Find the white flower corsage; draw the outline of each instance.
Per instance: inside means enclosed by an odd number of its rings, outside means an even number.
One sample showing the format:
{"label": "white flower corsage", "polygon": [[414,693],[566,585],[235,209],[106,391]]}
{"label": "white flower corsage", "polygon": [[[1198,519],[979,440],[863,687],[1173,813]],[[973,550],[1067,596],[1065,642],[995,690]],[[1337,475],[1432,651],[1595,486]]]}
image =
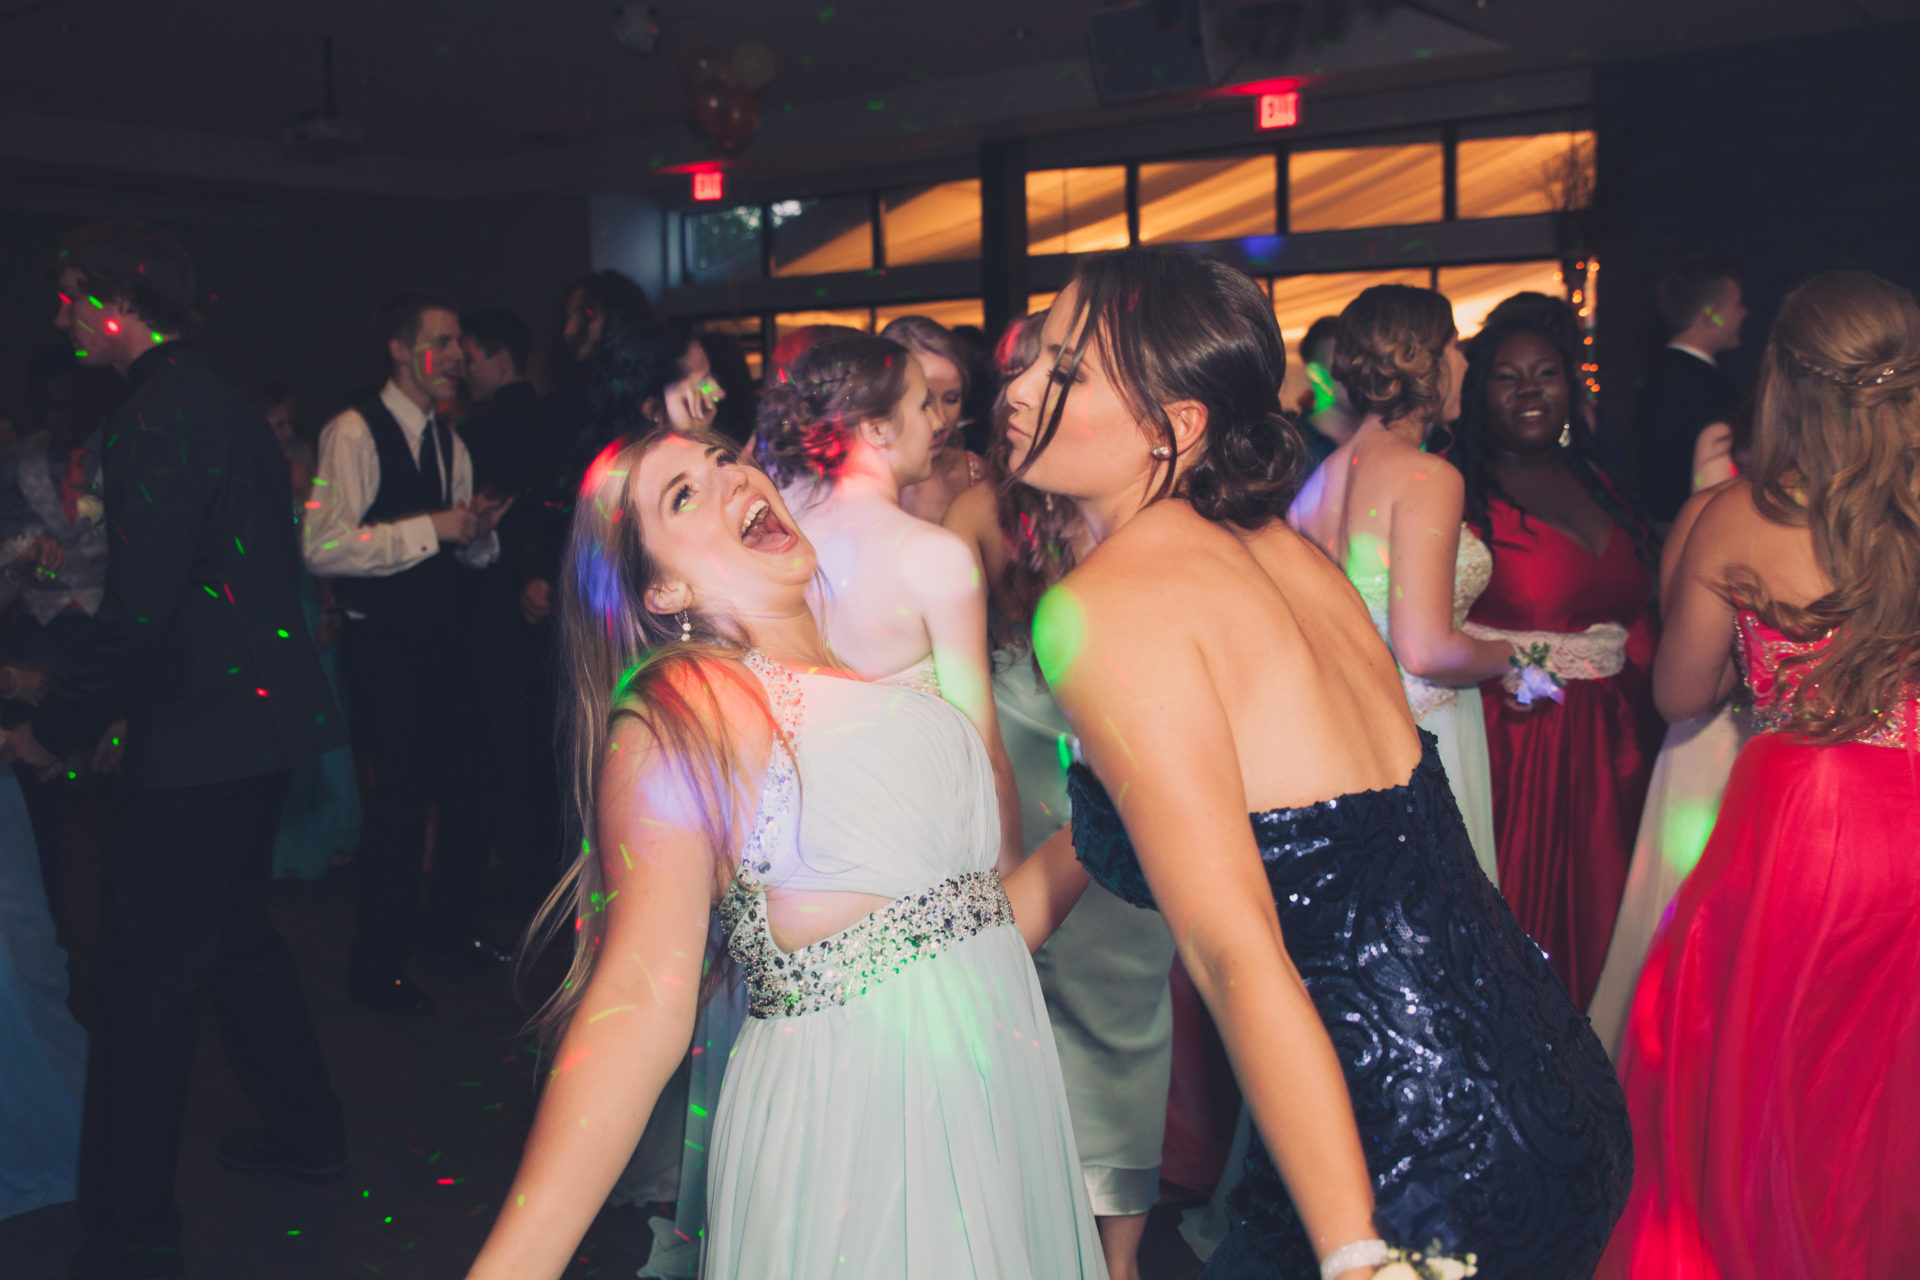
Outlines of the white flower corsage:
{"label": "white flower corsage", "polygon": [[76,500],[76,523],[86,525],[99,524],[104,516],[104,506],[100,497],[91,493],[84,493]]}
{"label": "white flower corsage", "polygon": [[1564,703],[1564,682],[1551,668],[1551,647],[1545,643],[1537,643],[1528,648],[1519,650],[1508,660],[1513,668],[1502,680],[1503,687],[1523,706],[1545,699]]}
{"label": "white flower corsage", "polygon": [[1393,1250],[1391,1260],[1374,1272],[1374,1280],[1460,1280],[1477,1274],[1477,1255],[1469,1254],[1463,1259],[1437,1255],[1429,1255],[1403,1250]]}

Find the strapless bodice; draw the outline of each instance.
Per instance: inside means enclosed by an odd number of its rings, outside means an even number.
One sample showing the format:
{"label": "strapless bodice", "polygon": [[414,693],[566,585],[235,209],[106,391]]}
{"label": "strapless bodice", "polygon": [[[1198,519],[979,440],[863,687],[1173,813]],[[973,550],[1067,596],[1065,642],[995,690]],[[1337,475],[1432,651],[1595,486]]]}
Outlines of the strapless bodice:
{"label": "strapless bodice", "polygon": [[[1454,568],[1452,625],[1456,630],[1464,623],[1471,608],[1491,581],[1493,562],[1489,550],[1468,526],[1462,525]],[[1391,647],[1389,616],[1391,577],[1384,552],[1384,544],[1379,544],[1379,553],[1370,558],[1350,547],[1347,575],[1361,596],[1382,639]],[[1402,669],[1401,673],[1411,710],[1417,720],[1457,701],[1457,690],[1431,683]]]}
{"label": "strapless bodice", "polygon": [[[1752,717],[1757,732],[1791,732],[1794,726],[1791,703],[1808,667],[1801,665],[1782,667],[1787,660],[1815,655],[1831,640],[1831,635],[1812,641],[1800,641],[1787,636],[1768,625],[1751,609],[1741,608],[1736,611],[1736,659],[1753,704]],[[1884,711],[1876,729],[1854,740],[1871,745],[1901,748],[1920,748],[1920,690]]]}
{"label": "strapless bodice", "polygon": [[938,697],[942,696],[934,658],[930,654],[896,673],[875,679],[873,683],[909,688]]}
{"label": "strapless bodice", "polygon": [[[1630,1138],[1621,1091],[1603,1049],[1546,962],[1477,865],[1431,734],[1422,731],[1422,758],[1405,784],[1249,815],[1289,956],[1323,1020],[1343,1069],[1376,1196],[1376,1224],[1391,1244],[1477,1254],[1486,1280],[1590,1275],[1631,1182]],[[1245,1179],[1229,1199],[1230,1236],[1210,1264],[1209,1275],[1313,1278],[1319,1264],[1271,1158],[1257,1140],[1249,1148]],[[1091,771],[1076,763],[1069,776],[1075,849],[1094,879],[1136,906],[1151,907],[1152,894],[1115,806]]]}

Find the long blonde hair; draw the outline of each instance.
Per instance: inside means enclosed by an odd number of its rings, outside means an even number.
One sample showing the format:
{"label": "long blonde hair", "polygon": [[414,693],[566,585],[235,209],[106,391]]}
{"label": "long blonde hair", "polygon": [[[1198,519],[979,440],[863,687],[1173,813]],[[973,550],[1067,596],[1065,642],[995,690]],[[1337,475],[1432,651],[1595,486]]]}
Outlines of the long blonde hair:
{"label": "long blonde hair", "polygon": [[526,967],[570,925],[574,934],[572,962],[564,983],[538,1007],[533,1018],[543,1049],[550,1052],[564,1034],[595,966],[606,899],[605,852],[595,846],[598,786],[616,716],[632,714],[644,723],[688,792],[698,798],[713,858],[715,893],[725,884],[738,853],[738,836],[753,803],[715,681],[730,680],[762,708],[777,738],[779,732],[758,682],[721,658],[738,658],[738,630],[729,619],[688,610],[691,639],[682,639],[681,615],[654,615],[643,602],[658,570],[644,542],[630,478],[648,452],[671,436],[735,453],[737,444],[714,431],[663,429],[610,445],[589,466],[574,507],[563,570],[558,622],[562,680],[557,744],[566,782],[563,800],[566,835],[575,857],[530,924],[521,964]]}
{"label": "long blonde hair", "polygon": [[1908,291],[1865,271],[1835,271],[1816,276],[1787,296],[1768,341],[1758,383],[1750,486],[1756,506],[1768,520],[1809,528],[1817,561],[1834,587],[1802,608],[1774,600],[1750,565],[1728,575],[1734,598],[1777,630],[1806,642],[1833,637],[1813,653],[1786,661],[1801,668],[1792,706],[1799,733],[1812,742],[1831,743],[1856,738],[1920,688],[1920,308]]}

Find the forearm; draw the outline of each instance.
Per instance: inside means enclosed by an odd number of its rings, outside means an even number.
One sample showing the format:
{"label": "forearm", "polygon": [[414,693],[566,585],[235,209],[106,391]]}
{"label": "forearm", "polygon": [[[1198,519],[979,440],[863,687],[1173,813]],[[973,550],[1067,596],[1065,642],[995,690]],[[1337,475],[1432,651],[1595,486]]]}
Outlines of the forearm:
{"label": "forearm", "polygon": [[556,1054],[556,1064],[542,1098],[517,1173],[489,1236],[468,1274],[470,1280],[531,1280],[561,1275],[629,1159],[661,1091],[691,1042],[694,1022],[690,1000],[685,1010],[657,1005],[643,992],[633,1002],[607,1001],[595,1010],[584,1003]]}
{"label": "forearm", "polygon": [[1071,827],[1064,827],[1040,845],[1010,873],[1003,873],[1003,883],[1018,925],[1031,953],[1039,950],[1068,915],[1092,882],[1089,875],[1078,863],[1071,839]]}
{"label": "forearm", "polygon": [[1248,929],[1240,942],[1204,946],[1190,935],[1178,939],[1184,963],[1219,1027],[1253,1117],[1319,1257],[1347,1243],[1374,1237],[1372,1188],[1344,1075],[1317,1008],[1288,958],[1275,924],[1270,930]]}
{"label": "forearm", "polygon": [[995,785],[1000,831],[1000,851],[995,866],[1003,878],[1014,872],[1022,863],[1024,835],[1017,781],[1003,744],[998,741],[996,728],[996,740],[988,744]]}
{"label": "forearm", "polygon": [[1406,671],[1432,684],[1464,687],[1505,674],[1515,651],[1506,641],[1479,639],[1450,628],[1440,635],[1411,641],[1403,647],[1396,643],[1396,655]]}

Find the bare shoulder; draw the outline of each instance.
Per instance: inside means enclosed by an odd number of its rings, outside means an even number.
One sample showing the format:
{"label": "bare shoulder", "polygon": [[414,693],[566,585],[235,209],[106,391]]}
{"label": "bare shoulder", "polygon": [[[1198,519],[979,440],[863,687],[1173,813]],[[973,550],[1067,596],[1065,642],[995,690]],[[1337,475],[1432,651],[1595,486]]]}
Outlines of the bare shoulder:
{"label": "bare shoulder", "polygon": [[953,499],[942,521],[942,527],[969,541],[983,542],[989,532],[997,533],[998,525],[997,495],[992,485],[981,483],[967,488]]}
{"label": "bare shoulder", "polygon": [[895,539],[899,565],[908,588],[924,601],[951,596],[979,588],[981,584],[978,562],[971,546],[954,531],[902,513]]}
{"label": "bare shoulder", "polygon": [[670,658],[639,674],[621,691],[610,714],[609,740],[624,743],[622,749],[644,753],[655,750],[670,733],[663,718],[724,727],[728,736],[747,746],[770,740],[772,731],[765,693],[757,677],[740,660],[714,655],[687,655]]}

